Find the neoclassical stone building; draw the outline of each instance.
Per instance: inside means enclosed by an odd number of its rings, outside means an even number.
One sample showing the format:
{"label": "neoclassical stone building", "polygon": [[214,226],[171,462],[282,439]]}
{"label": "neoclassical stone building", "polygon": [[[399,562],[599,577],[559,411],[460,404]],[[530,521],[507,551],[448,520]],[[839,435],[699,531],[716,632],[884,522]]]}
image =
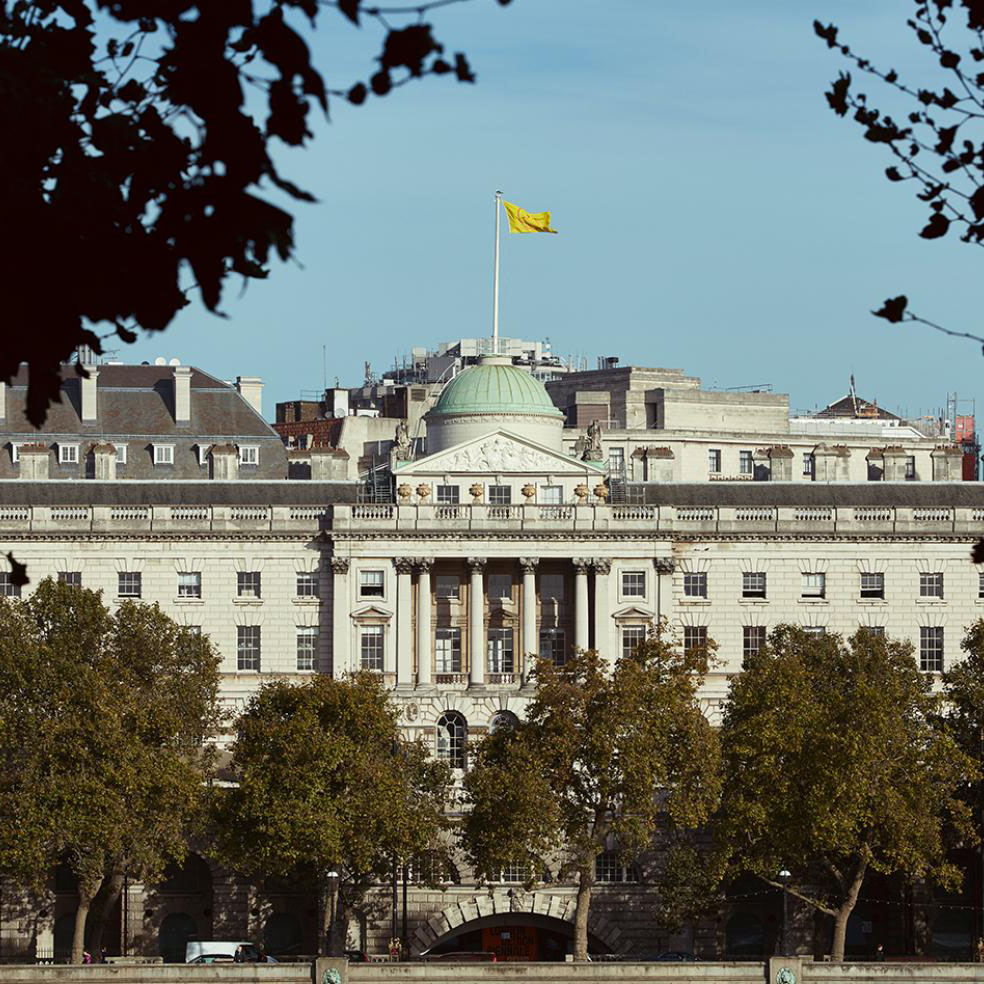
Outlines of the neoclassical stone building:
{"label": "neoclassical stone building", "polygon": [[[860,624],[914,640],[922,670],[935,674],[958,657],[963,628],[984,613],[984,573],[969,562],[969,544],[984,528],[984,490],[979,484],[954,482],[648,482],[630,502],[610,502],[604,466],[589,434],[573,455],[563,446],[562,417],[539,382],[501,359],[490,358],[456,376],[427,415],[427,453],[413,457],[398,434],[390,467],[392,501],[368,501],[352,481],[0,481],[0,550],[27,562],[34,582],[47,575],[102,590],[108,602],[139,597],[209,634],[223,654],[223,701],[233,714],[265,679],[365,669],[380,673],[399,704],[403,726],[463,774],[472,741],[508,715],[522,716],[530,695],[527,672],[536,656],[561,661],[575,648],[595,647],[610,660],[639,643],[653,622],[665,618],[684,646],[716,639],[719,659],[702,696],[712,720],[742,659],[781,621],[799,624],[814,632],[853,632]],[[178,954],[186,937],[263,938],[275,954],[312,953],[318,903],[288,884],[244,885],[196,857],[161,886],[128,885],[116,942],[129,952]],[[522,872],[504,872],[501,885],[479,887],[463,863],[442,874],[443,892],[422,887],[418,872],[408,872],[405,919],[412,950],[497,948],[514,955],[562,957],[571,934],[573,888],[554,879],[527,895]],[[631,956],[684,947],[705,955],[753,955],[774,943],[777,899],[768,893],[740,892],[721,915],[678,935],[661,930],[652,916],[653,893],[643,870],[626,869],[611,852],[598,859],[599,888],[590,930],[594,949]],[[56,872],[49,899],[30,903],[6,885],[0,897],[0,959],[60,953],[74,898],[71,882]],[[380,885],[378,905],[357,929],[353,943],[380,952],[391,933],[390,887]],[[971,937],[974,928],[946,926],[938,943]],[[934,916],[930,907],[924,935],[932,948]],[[0,591],[16,593],[8,575],[0,572]],[[855,947],[868,945],[860,927]]]}

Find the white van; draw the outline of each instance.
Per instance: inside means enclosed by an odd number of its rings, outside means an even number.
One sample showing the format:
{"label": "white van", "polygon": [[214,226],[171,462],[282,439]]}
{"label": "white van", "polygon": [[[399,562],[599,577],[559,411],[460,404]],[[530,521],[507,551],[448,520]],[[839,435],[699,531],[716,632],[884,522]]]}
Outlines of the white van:
{"label": "white van", "polygon": [[[257,945],[248,941],[187,941],[185,962],[191,964],[204,964],[234,962],[237,949],[241,947],[243,962],[259,962],[259,951]],[[272,956],[265,955],[264,962],[271,963],[278,963]]]}

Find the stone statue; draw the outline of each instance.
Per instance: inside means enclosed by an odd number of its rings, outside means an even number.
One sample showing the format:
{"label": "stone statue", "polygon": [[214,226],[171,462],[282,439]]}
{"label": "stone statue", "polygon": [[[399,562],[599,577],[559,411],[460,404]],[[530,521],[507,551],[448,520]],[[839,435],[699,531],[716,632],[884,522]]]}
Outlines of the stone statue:
{"label": "stone statue", "polygon": [[582,455],[582,460],[589,461],[601,461],[603,457],[601,442],[601,426],[598,420],[595,418],[587,428],[585,448]]}
{"label": "stone statue", "polygon": [[394,455],[397,460],[408,460],[411,455],[412,444],[407,423],[401,419],[397,425],[395,434],[394,445]]}

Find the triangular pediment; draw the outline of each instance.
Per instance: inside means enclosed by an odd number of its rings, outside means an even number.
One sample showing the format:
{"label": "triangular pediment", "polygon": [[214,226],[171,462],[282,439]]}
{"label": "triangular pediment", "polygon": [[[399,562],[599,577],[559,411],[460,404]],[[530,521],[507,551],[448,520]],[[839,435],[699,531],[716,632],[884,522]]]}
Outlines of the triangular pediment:
{"label": "triangular pediment", "polygon": [[638,606],[627,606],[613,613],[612,618],[616,620],[624,620],[631,619],[645,621],[654,619],[654,614],[653,612]]}
{"label": "triangular pediment", "polygon": [[373,605],[366,605],[351,612],[351,618],[356,619],[375,619],[379,620],[392,618],[392,612],[380,607]]}
{"label": "triangular pediment", "polygon": [[605,471],[604,464],[579,460],[504,430],[497,430],[416,460],[397,463],[393,471],[400,476],[458,474],[516,474],[520,475],[537,474],[590,476],[594,478],[603,475]]}

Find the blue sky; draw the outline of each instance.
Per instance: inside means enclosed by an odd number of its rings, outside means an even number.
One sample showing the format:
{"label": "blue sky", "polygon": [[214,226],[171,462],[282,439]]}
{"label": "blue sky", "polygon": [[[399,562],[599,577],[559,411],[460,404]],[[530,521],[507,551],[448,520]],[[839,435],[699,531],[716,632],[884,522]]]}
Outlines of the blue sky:
{"label": "blue sky", "polygon": [[[961,330],[976,331],[984,255],[956,240],[920,241],[924,210],[908,189],[884,180],[885,152],[863,141],[858,126],[829,112],[822,93],[842,62],[812,34],[813,17],[840,24],[842,38],[880,63],[932,79],[932,69],[903,22],[911,5],[892,0],[517,0],[504,9],[492,0],[476,0],[434,12],[437,33],[452,49],[466,51],[479,80],[474,87],[431,77],[354,108],[337,99],[307,149],[278,154],[282,172],[317,195],[318,205],[295,204],[298,263],[275,264],[268,281],[227,289],[222,320],[193,303],[166,332],[119,350],[126,361],[174,356],[225,377],[256,374],[265,378],[264,408],[322,386],[322,346],[327,345],[329,383],[359,384],[366,359],[379,371],[413,346],[490,333],[491,201],[496,187],[526,209],[551,209],[559,236],[508,236],[503,241],[501,328],[503,335],[550,339],[557,354],[619,355],[624,363],[682,368],[717,387],[770,383],[797,408],[811,408],[843,395],[853,370],[860,394],[914,415],[942,407],[948,390],[973,399],[984,363],[977,345],[874,319],[868,312],[886,296],[906,292],[918,312]],[[382,34],[374,23],[355,30],[329,9],[311,43],[328,84],[341,88],[365,76]]]}

